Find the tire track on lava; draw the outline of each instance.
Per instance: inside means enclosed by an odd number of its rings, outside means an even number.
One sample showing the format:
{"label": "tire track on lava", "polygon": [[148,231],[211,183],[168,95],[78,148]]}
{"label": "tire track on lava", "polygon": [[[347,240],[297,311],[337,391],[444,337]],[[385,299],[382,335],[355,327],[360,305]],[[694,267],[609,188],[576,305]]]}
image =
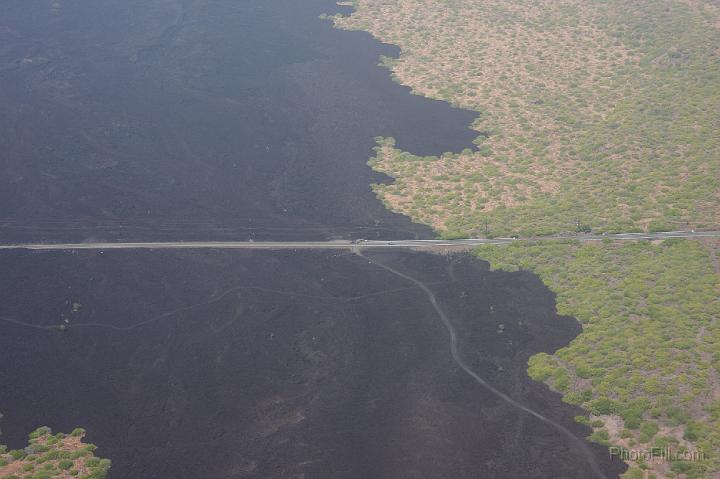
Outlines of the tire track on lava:
{"label": "tire track on lava", "polygon": [[449,334],[451,355],[458,366],[475,380],[479,384],[506,403],[548,424],[566,436],[572,441],[587,460],[596,477],[602,479],[608,479],[598,464],[593,453],[586,444],[569,430],[560,424],[515,400],[490,384],[473,370],[464,360],[461,356],[457,344],[457,332],[446,313],[440,306],[435,295],[429,287],[421,281],[380,262],[374,260],[359,252],[357,254],[377,266],[395,275],[413,283],[425,293]]}

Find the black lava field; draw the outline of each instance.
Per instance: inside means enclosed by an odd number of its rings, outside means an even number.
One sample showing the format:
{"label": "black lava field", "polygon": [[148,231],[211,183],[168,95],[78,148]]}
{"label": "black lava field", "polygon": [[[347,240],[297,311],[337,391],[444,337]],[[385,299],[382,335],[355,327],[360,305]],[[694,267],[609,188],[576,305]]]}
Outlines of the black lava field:
{"label": "black lava field", "polygon": [[[527,360],[533,353],[555,351],[580,333],[576,320],[556,315],[554,295],[531,273],[490,272],[486,264],[467,254],[379,251],[360,255],[343,251],[143,251],[2,251],[0,261],[0,443],[22,448],[30,431],[44,424],[59,432],[84,426],[99,455],[113,460],[110,479],[315,478],[340,479],[459,478],[592,478],[594,462],[607,477],[617,477],[625,468],[598,445],[584,445],[498,396],[465,372],[451,356],[449,332],[430,300],[431,295],[455,328],[462,360],[490,385],[581,439],[591,432],[572,420],[580,411],[526,376]],[[42,2],[5,0],[0,18],[0,241],[309,240],[349,238],[431,238],[434,232],[384,208],[368,185],[389,180],[367,167],[375,136],[393,136],[403,149],[423,155],[472,147],[472,113],[411,94],[378,65],[379,56],[399,53],[362,32],[338,31],[318,15],[339,10],[327,0],[61,0]]]}

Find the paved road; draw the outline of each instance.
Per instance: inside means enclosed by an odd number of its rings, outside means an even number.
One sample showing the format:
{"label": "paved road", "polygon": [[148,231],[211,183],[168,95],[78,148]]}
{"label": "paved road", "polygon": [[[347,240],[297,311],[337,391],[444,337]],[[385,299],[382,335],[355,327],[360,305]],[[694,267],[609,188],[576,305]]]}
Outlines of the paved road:
{"label": "paved road", "polygon": [[321,242],[268,242],[236,241],[209,242],[195,241],[181,242],[99,242],[77,243],[42,243],[0,244],[0,249],[57,250],[102,250],[125,249],[282,249],[333,249],[398,248],[472,246],[487,244],[505,244],[520,241],[550,240],[557,241],[572,239],[583,241],[598,241],[606,238],[614,240],[626,240],[684,238],[720,237],[720,231],[677,231],[673,232],[647,233],[627,233],[603,235],[590,235],[556,236],[529,238],[460,239],[456,240],[424,240],[366,241],[362,240],[355,242],[345,240]]}

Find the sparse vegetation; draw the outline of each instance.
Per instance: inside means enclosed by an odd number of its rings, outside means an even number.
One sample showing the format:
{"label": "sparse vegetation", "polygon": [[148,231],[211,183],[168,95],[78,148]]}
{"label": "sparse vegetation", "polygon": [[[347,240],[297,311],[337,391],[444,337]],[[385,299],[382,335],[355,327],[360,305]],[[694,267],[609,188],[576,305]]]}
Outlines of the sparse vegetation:
{"label": "sparse vegetation", "polygon": [[[709,250],[696,241],[669,240],[658,245],[647,242],[621,245],[614,243],[581,244],[577,242],[521,244],[484,246],[477,250],[477,255],[491,263],[493,269],[514,270],[523,269],[535,271],[557,295],[558,313],[575,316],[583,324],[583,333],[564,348],[551,355],[542,353],[530,358],[528,372],[533,379],[545,382],[563,395],[565,401],[580,405],[590,413],[590,418],[581,417],[580,421],[595,428],[590,440],[625,447],[665,447],[672,444],[675,449],[703,450],[707,460],[673,467],[687,468],[688,477],[704,477],[720,468],[720,345],[720,277],[714,269]],[[650,465],[660,477],[666,477],[669,465]]]}
{"label": "sparse vegetation", "polygon": [[33,431],[29,436],[29,445],[23,449],[7,451],[6,446],[0,446],[0,479],[67,479],[71,478],[88,479],[104,479],[110,467],[110,460],[93,457],[95,446],[91,444],[86,444],[81,441],[85,434],[84,430],[77,428],[70,436],[60,433],[53,435],[51,430],[45,426]]}
{"label": "sparse vegetation", "polygon": [[391,139],[382,139],[370,166],[395,178],[395,183],[374,186],[375,193],[390,207],[451,236],[542,234],[577,230],[579,224],[600,231],[663,230],[720,225],[720,80],[720,8],[698,0],[648,0],[476,1],[428,2],[421,0],[356,0],[356,12],[349,17],[334,17],[337,27],[368,30],[384,42],[400,45],[402,53],[399,59],[382,59],[398,81],[413,88],[415,93],[447,101],[481,114],[473,126],[478,133],[476,150],[445,154],[439,157],[420,157],[395,149]]}

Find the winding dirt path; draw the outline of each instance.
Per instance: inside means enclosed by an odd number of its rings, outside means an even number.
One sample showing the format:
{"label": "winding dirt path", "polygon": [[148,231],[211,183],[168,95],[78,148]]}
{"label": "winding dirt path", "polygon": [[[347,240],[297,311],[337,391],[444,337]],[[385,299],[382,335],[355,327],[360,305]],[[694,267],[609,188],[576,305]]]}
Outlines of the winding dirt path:
{"label": "winding dirt path", "polygon": [[585,442],[562,425],[520,403],[490,384],[470,368],[461,356],[457,343],[457,332],[449,318],[439,304],[435,295],[429,287],[421,281],[364,255],[361,251],[357,254],[377,266],[414,284],[424,292],[449,334],[451,355],[458,366],[474,379],[477,383],[508,404],[548,424],[569,438],[581,454],[585,457],[597,478],[608,479],[597,463],[594,455]]}

